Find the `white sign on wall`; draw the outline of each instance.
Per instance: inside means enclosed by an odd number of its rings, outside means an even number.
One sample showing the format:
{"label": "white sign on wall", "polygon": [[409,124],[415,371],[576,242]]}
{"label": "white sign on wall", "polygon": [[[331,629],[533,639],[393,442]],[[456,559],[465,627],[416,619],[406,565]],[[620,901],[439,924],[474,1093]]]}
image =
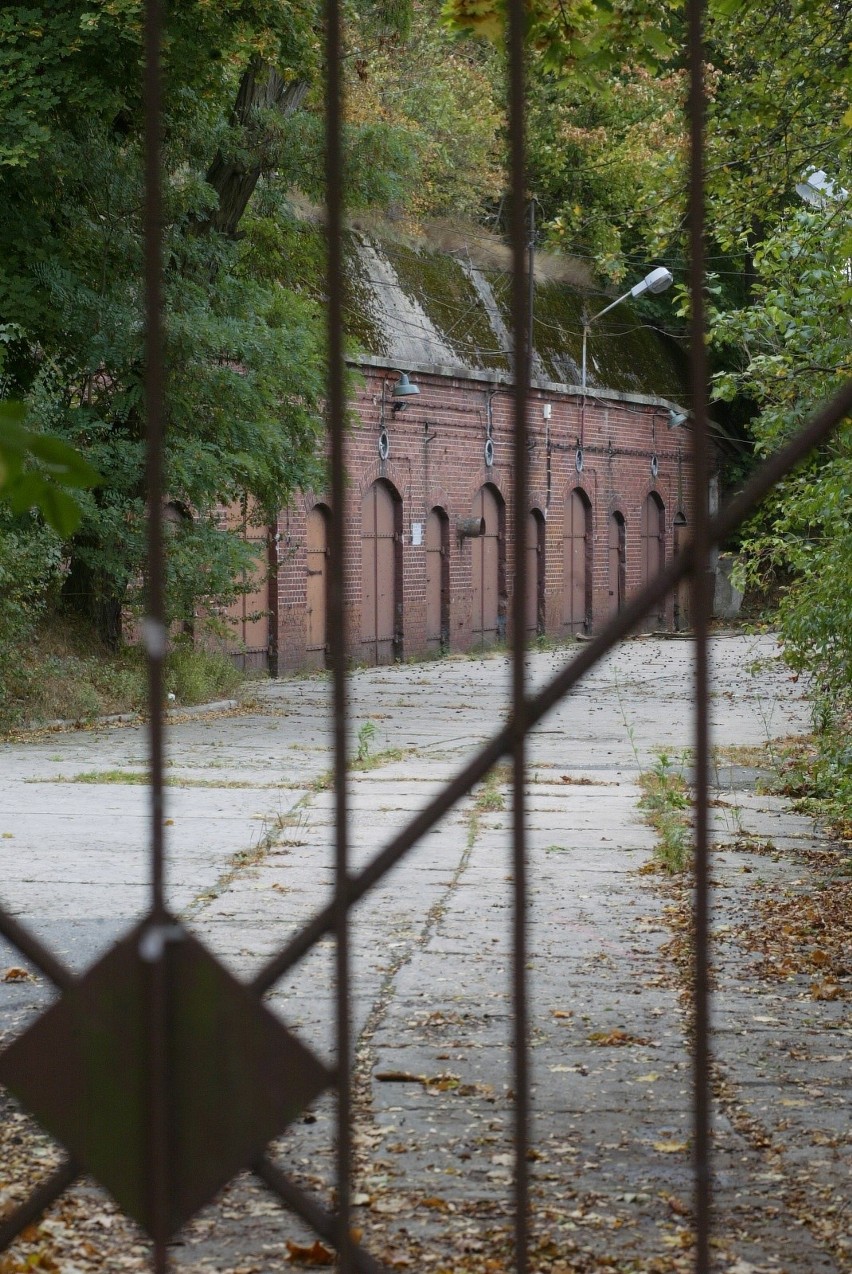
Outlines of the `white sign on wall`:
{"label": "white sign on wall", "polygon": [[423,536],[424,524],[419,522],[415,522],[411,524],[411,542],[412,546],[421,546],[423,542]]}

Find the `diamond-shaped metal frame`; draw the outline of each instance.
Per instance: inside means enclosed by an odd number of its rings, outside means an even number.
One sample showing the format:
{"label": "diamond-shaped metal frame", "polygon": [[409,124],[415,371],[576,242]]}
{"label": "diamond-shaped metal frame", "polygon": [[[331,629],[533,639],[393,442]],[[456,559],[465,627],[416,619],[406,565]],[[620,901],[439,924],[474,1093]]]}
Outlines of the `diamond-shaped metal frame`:
{"label": "diamond-shaped metal frame", "polygon": [[[343,583],[343,518],[333,515],[331,528],[330,601],[334,710],[336,886],[334,896],[242,990],[261,1008],[262,996],[327,933],[336,937],[337,1054],[334,1081],[338,1106],[337,1211],[332,1215],[298,1187],[259,1149],[241,1163],[338,1250],[340,1270],[380,1274],[380,1265],[353,1240],[350,1222],[351,1141],[349,948],[348,911],[505,755],[513,759],[513,952],[515,1099],[515,1269],[527,1271],[529,1085],[527,1075],[525,749],[527,732],[683,578],[690,576],[696,647],[695,951],[693,1112],[697,1274],[710,1270],[711,1199],[708,980],[708,625],[710,610],[707,565],[711,548],[724,542],[770,490],[852,413],[852,379],[800,431],[755,472],[741,493],[711,519],[706,503],[708,449],[704,282],[704,153],[703,0],[688,0],[690,171],[691,378],[694,423],[692,460],[696,505],[693,541],[536,695],[526,695],[523,642],[513,643],[512,719],[366,867],[353,876],[349,871],[346,774],[347,734]],[[149,914],[132,938],[136,943],[147,934],[148,988],[140,1011],[147,1031],[146,1107],[149,1199],[144,1218],[154,1241],[154,1270],[166,1270],[166,1243],[171,1227],[168,1198],[172,1087],[168,1032],[169,981],[168,936],[175,926],[164,907],[162,662],[165,646],[161,520],[163,386],[160,155],[160,90],[161,0],[146,0],[146,265],[149,564],[149,615],[145,628],[150,674],[152,903]],[[326,0],[326,138],[329,368],[327,401],[331,448],[332,509],[344,508],[343,446],[345,417],[342,269],[341,0]],[[530,368],[528,283],[523,198],[525,187],[524,112],[524,2],[508,0],[507,42],[509,70],[508,112],[512,201],[515,509],[525,507],[527,481],[526,410]],[[0,932],[71,1001],[92,972],[78,981],[27,928],[0,906]],[[0,1252],[76,1180],[84,1168],[70,1158],[0,1225]],[[526,582],[524,553],[517,556],[513,631],[524,632]]]}

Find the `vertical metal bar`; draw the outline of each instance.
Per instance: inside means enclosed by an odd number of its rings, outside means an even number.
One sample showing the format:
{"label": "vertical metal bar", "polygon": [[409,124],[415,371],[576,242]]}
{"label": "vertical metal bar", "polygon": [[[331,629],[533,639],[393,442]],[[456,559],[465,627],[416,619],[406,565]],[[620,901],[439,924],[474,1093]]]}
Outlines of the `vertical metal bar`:
{"label": "vertical metal bar", "polygon": [[347,761],[347,705],[344,590],[345,515],[344,446],[345,388],[344,384],[342,231],[343,197],[341,34],[340,0],[326,0],[326,159],[328,342],[328,419],[331,438],[331,478],[332,512],[330,542],[330,584],[329,607],[332,637],[333,725],[335,832],[335,886],[337,1069],[337,1174],[339,1267],[343,1274],[350,1274],[353,1268],[350,1214],[352,1154],[351,1133],[351,1054],[349,945]]}
{"label": "vertical metal bar", "polygon": [[692,439],[693,480],[695,505],[692,604],[695,639],[695,695],[696,717],[695,767],[695,808],[694,1090],[693,1099],[696,1249],[695,1274],[708,1274],[710,1266],[711,1182],[710,1143],[711,1101],[709,994],[709,945],[710,941],[707,784],[709,753],[708,631],[710,612],[709,573],[708,442],[707,404],[709,395],[705,334],[705,232],[704,145],[705,101],[703,32],[704,0],[688,0],[688,30],[690,169],[689,223],[690,237],[690,282],[692,313],[690,340],[691,383],[694,415]]}
{"label": "vertical metal bar", "polygon": [[[147,446],[147,594],[144,632],[148,664],[151,813],[151,922],[156,925],[164,921],[163,716],[163,663],[166,647],[162,519],[164,396],[161,146],[162,96],[161,66],[162,16],[160,0],[146,0],[144,37],[145,57],[144,80],[144,261],[146,354],[145,387]],[[157,1274],[164,1274],[168,1266],[165,1245],[169,1194],[168,1163],[166,1024],[167,996],[165,950],[148,964],[146,992],[148,1060],[147,1081],[148,1141],[148,1168],[154,1235],[154,1268]]]}
{"label": "vertical metal bar", "polygon": [[526,182],[525,131],[525,74],[524,35],[526,14],[524,0],[511,0],[508,9],[508,50],[509,64],[508,109],[510,142],[511,238],[513,268],[512,303],[514,370],[514,570],[512,664],[512,697],[514,733],[512,751],[513,801],[513,876],[514,880],[513,953],[515,1134],[515,1267],[518,1274],[528,1270],[529,1216],[528,1141],[529,1137],[528,1001],[526,972],[527,954],[527,874],[525,794],[526,762],[525,645],[527,580],[526,576],[527,448],[527,409],[531,360],[530,341],[531,312],[526,250],[527,246],[524,200]]}

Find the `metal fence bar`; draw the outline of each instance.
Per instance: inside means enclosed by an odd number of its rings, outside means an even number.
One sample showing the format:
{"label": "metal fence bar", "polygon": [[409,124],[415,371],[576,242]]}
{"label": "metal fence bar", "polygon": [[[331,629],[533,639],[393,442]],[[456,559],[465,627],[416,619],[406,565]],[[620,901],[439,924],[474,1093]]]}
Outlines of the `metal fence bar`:
{"label": "metal fence bar", "polygon": [[19,952],[36,967],[61,991],[69,989],[74,980],[74,976],[54,954],[47,948],[26,928],[4,909],[0,906],[0,935],[16,947]]}
{"label": "metal fence bar", "polygon": [[[163,441],[165,417],[165,380],[163,302],[161,134],[162,130],[162,12],[160,0],[146,0],[144,30],[144,211],[145,396],[147,441],[147,589],[144,634],[148,665],[150,773],[150,801],[151,925],[162,926],[165,920],[164,879],[165,860],[163,794],[163,662],[166,654],[165,591],[162,518],[164,480]],[[149,1190],[153,1218],[154,1264],[155,1274],[165,1274],[167,1267],[166,1242],[170,1173],[169,1082],[166,1043],[168,997],[166,943],[154,943],[146,965],[147,1115]]]}
{"label": "metal fence bar", "polygon": [[709,625],[712,601],[710,594],[709,465],[708,409],[709,389],[706,346],[705,275],[705,233],[706,227],[704,129],[706,112],[703,38],[704,0],[689,0],[687,11],[687,57],[689,69],[689,259],[691,307],[690,352],[690,384],[693,402],[692,458],[694,502],[694,551],[691,580],[691,603],[695,642],[694,882],[693,1077],[693,1150],[696,1274],[709,1274],[712,1195],[709,982],[710,905],[709,893],[708,784],[709,749]]}
{"label": "metal fence bar", "polygon": [[514,461],[513,499],[514,509],[514,580],[512,626],[512,875],[513,879],[512,956],[514,1107],[514,1251],[516,1274],[526,1274],[528,1267],[529,1229],[529,1104],[527,946],[526,754],[525,651],[528,580],[526,542],[528,492],[527,413],[531,365],[529,321],[531,275],[528,269],[528,231],[525,204],[526,182],[525,125],[525,38],[526,6],[523,0],[511,0],[508,9],[508,92],[510,216],[512,263],[512,310]]}
{"label": "metal fence bar", "polygon": [[347,752],[346,623],[345,610],[345,483],[344,460],[345,398],[343,332],[343,270],[342,243],[344,199],[342,137],[342,53],[340,0],[326,0],[326,100],[325,105],[328,333],[328,421],[331,445],[330,611],[332,643],[335,863],[334,910],[336,995],[337,1195],[337,1247],[342,1274],[350,1274],[354,1267],[351,1233],[352,1132],[349,918]]}
{"label": "metal fence bar", "polygon": [[72,1160],[68,1159],[31,1193],[28,1198],[0,1223],[0,1252],[4,1251],[27,1226],[34,1224],[60,1195],[78,1179],[81,1171]]}
{"label": "metal fence bar", "polygon": [[[338,1218],[324,1209],[309,1195],[287,1177],[268,1157],[264,1156],[253,1167],[254,1174],[292,1210],[303,1217],[319,1236],[335,1246],[338,1240]],[[350,1243],[352,1267],[359,1274],[386,1274],[384,1267],[354,1241]]]}

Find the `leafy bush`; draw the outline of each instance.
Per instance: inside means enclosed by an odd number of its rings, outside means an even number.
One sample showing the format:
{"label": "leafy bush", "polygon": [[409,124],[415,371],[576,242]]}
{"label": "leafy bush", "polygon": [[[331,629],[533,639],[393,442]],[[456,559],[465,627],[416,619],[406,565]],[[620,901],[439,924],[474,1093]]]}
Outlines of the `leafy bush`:
{"label": "leafy bush", "polygon": [[194,648],[189,642],[179,642],[167,655],[165,681],[167,690],[175,695],[178,704],[189,705],[213,701],[232,695],[243,680],[243,676],[224,654]]}
{"label": "leafy bush", "polygon": [[26,658],[39,621],[58,585],[61,573],[60,544],[57,536],[28,515],[17,517],[0,504],[0,725],[13,724],[20,719],[20,705],[32,684],[34,673]]}

